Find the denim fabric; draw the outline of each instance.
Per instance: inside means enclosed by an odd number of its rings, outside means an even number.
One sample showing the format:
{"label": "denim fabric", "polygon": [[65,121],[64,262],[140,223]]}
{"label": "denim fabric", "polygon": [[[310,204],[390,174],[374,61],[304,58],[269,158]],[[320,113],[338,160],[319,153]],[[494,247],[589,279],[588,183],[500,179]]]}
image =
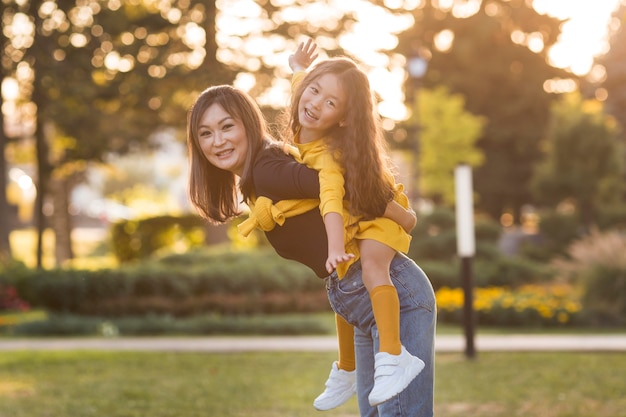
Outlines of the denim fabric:
{"label": "denim fabric", "polygon": [[377,407],[370,407],[368,400],[368,396],[373,386],[374,374],[374,357],[379,347],[378,333],[368,292],[362,282],[360,262],[353,264],[344,278],[339,281],[335,272],[326,279],[328,298],[333,309],[355,327],[355,338],[358,403],[361,417],[432,417],[434,404],[434,340],[436,320],[436,307],[434,291],[430,282],[423,271],[408,257],[398,253],[392,261],[390,272],[393,283],[397,289],[400,302],[400,334],[402,343],[408,351],[425,362],[425,368],[404,391]]}

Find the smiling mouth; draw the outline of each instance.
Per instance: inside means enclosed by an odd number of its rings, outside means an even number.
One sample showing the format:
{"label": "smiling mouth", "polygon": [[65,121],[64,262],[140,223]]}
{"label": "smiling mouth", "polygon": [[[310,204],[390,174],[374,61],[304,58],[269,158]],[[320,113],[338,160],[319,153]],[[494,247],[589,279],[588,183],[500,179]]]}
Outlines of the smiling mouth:
{"label": "smiling mouth", "polygon": [[305,115],[309,118],[313,120],[317,120],[319,119],[306,108],[304,110]]}
{"label": "smiling mouth", "polygon": [[217,152],[216,155],[218,157],[223,157],[228,155],[232,153],[234,151],[231,149],[227,149],[229,150],[220,151],[222,152]]}

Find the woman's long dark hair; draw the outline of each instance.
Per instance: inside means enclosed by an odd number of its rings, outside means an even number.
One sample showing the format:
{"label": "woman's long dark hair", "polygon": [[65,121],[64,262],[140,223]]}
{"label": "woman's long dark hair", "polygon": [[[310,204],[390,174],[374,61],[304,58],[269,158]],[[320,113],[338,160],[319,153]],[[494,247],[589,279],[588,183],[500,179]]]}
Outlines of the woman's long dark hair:
{"label": "woman's long dark hair", "polygon": [[205,157],[199,144],[198,127],[201,119],[206,111],[214,104],[220,105],[230,116],[242,122],[245,130],[248,143],[248,152],[246,156],[242,175],[239,181],[239,190],[243,199],[249,199],[253,187],[251,175],[252,164],[260,150],[273,140],[268,133],[265,119],[257,104],[248,94],[229,85],[220,85],[211,87],[203,91],[196,100],[188,114],[187,123],[187,141],[190,164],[189,191],[190,200],[201,216],[214,223],[220,224],[240,215],[239,202],[239,194],[237,188],[237,178],[234,173],[215,167]]}

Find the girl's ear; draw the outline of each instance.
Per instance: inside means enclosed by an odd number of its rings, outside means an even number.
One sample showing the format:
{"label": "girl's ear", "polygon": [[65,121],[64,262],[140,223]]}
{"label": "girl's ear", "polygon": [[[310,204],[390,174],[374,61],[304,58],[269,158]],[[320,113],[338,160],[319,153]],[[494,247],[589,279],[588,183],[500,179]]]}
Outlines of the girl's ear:
{"label": "girl's ear", "polygon": [[345,127],[346,125],[346,124],[345,120],[343,120],[339,122],[339,127]]}

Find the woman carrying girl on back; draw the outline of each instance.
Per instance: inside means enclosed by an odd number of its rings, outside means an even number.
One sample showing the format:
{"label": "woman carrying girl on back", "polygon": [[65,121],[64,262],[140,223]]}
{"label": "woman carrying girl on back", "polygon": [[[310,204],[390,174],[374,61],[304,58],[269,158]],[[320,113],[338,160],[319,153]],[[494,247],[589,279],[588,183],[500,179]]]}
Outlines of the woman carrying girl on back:
{"label": "woman carrying girl on back", "polygon": [[[223,224],[241,215],[241,198],[251,205],[264,197],[271,202],[273,217],[279,226],[263,229],[268,240],[279,255],[306,265],[320,278],[325,279],[329,302],[335,312],[354,325],[354,344],[356,352],[357,396],[361,417],[432,417],[434,410],[434,342],[436,322],[436,302],[433,289],[428,278],[415,262],[401,253],[397,253],[391,263],[390,274],[400,300],[400,320],[402,343],[406,349],[424,360],[425,368],[404,390],[389,400],[375,407],[369,405],[368,396],[374,385],[374,364],[379,338],[371,303],[363,302],[369,296],[361,278],[362,272],[360,259],[354,261],[342,279],[338,279],[337,270],[329,275],[325,265],[328,257],[327,240],[324,223],[318,207],[320,190],[318,172],[297,161],[292,155],[285,154],[282,146],[270,137],[262,113],[252,98],[243,91],[227,85],[208,87],[197,98],[188,115],[188,144],[190,165],[189,196],[198,213],[212,223]],[[313,201],[309,208],[293,205],[299,212],[289,216],[280,216],[274,209],[286,201]]]}
{"label": "woman carrying girl on back", "polygon": [[[368,291],[380,341],[374,364],[374,385],[368,397],[371,406],[375,406],[388,400],[406,388],[424,367],[424,362],[406,350],[401,341],[400,328],[400,302],[389,272],[391,262],[398,252],[407,252],[410,242],[409,232],[415,225],[415,214],[409,207],[401,185],[395,183],[386,150],[385,141],[374,104],[374,100],[366,74],[352,61],[346,58],[332,58],[320,62],[308,73],[304,72],[316,57],[316,45],[309,41],[300,44],[288,61],[293,72],[291,109],[288,118],[289,137],[300,153],[300,160],[308,166],[319,171],[320,191],[320,210],[324,220],[328,242],[328,255],[326,267],[329,274],[336,270],[339,281],[345,276],[347,269],[359,258],[361,263],[363,282]],[[339,406],[353,396],[355,383],[354,326],[336,314],[336,321],[339,345],[339,360],[333,364],[324,392],[313,402],[317,410],[326,410]]]}

